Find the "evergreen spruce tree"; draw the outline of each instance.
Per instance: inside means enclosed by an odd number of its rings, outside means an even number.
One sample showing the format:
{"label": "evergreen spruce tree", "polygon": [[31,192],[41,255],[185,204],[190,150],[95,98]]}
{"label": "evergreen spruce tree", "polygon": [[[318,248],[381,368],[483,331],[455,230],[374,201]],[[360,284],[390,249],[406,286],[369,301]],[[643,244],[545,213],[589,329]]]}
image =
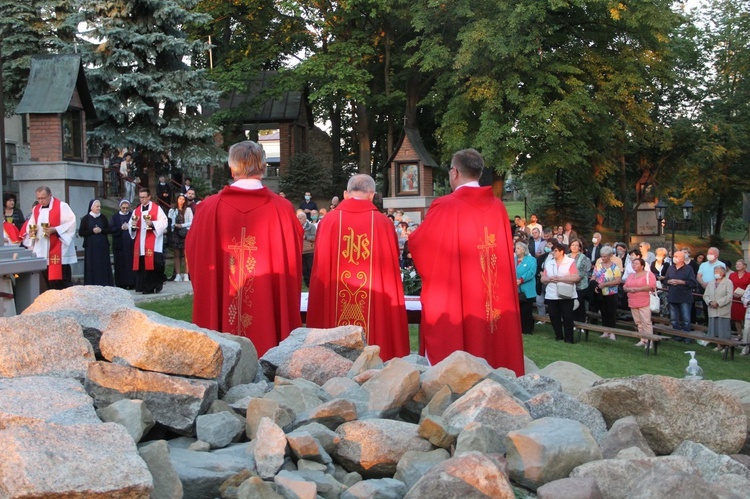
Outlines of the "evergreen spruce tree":
{"label": "evergreen spruce tree", "polygon": [[188,172],[195,166],[217,163],[220,153],[213,140],[216,130],[204,120],[201,111],[216,107],[219,95],[203,71],[192,68],[189,61],[209,48],[203,41],[189,41],[183,31],[186,25],[210,22],[210,17],[191,11],[197,0],[75,0],[75,13],[69,17],[69,25],[86,27],[78,33],[77,40],[87,66],[87,74],[99,120],[90,132],[90,138],[100,146],[118,147],[131,146],[139,153],[141,166],[148,166],[163,152],[169,153]]}
{"label": "evergreen spruce tree", "polygon": [[6,115],[11,115],[22,96],[28,79],[31,56],[41,52],[43,35],[41,29],[41,23],[36,5],[37,1],[0,0],[0,40],[2,55],[3,86]]}

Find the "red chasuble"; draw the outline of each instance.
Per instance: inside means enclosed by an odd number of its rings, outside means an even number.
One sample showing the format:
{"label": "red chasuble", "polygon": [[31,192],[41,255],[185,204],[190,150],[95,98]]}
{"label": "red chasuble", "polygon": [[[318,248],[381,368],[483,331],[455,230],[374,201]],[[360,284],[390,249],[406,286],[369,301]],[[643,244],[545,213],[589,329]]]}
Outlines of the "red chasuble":
{"label": "red chasuble", "polygon": [[190,262],[191,280],[194,292],[193,322],[201,327],[247,337],[252,341],[260,356],[286,338],[293,329],[301,326],[300,306],[301,282],[302,229],[290,202],[266,189],[248,190],[227,186],[219,194],[208,197],[198,205],[185,245],[186,258]]}
{"label": "red chasuble", "polygon": [[506,210],[501,201],[494,196],[490,187],[464,187],[433,202],[424,221],[409,238],[409,248],[417,270],[423,281],[422,295],[421,348],[433,366],[458,349],[486,359],[493,368],[504,367],[512,370],[519,376],[524,374],[524,364],[519,305],[513,257],[513,242]]}
{"label": "red chasuble", "polygon": [[313,268],[311,277],[307,321],[307,326],[328,328],[344,325],[358,325],[364,327],[368,344],[380,346],[382,360],[405,356],[410,353],[407,321],[403,289],[399,267],[397,238],[393,223],[377,210],[376,206],[368,200],[347,199],[343,201],[321,221],[317,228]]}

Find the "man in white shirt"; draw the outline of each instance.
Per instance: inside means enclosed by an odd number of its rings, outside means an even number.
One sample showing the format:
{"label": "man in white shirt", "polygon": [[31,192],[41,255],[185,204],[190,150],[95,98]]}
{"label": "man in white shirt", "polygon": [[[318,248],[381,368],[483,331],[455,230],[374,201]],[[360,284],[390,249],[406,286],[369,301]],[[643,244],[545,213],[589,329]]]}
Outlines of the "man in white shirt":
{"label": "man in white shirt", "polygon": [[139,193],[140,205],[134,210],[130,222],[130,234],[134,241],[134,271],[136,271],[136,283],[135,290],[144,294],[157,293],[161,291],[165,279],[163,249],[163,238],[168,226],[168,220],[166,214],[156,203],[152,203],[150,193],[147,188],[140,188]]}

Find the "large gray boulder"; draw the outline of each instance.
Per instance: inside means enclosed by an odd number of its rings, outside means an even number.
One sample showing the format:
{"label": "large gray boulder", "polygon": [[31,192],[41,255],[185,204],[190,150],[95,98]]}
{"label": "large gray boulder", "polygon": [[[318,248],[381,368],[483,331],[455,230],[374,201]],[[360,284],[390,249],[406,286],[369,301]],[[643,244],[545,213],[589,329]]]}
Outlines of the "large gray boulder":
{"label": "large gray boulder", "polygon": [[397,414],[406,403],[416,394],[420,386],[420,374],[417,368],[411,364],[396,357],[361,386],[362,390],[368,395],[367,411],[385,417]]}
{"label": "large gray boulder", "polygon": [[397,469],[394,478],[406,484],[407,491],[413,487],[415,483],[434,466],[450,458],[450,455],[447,450],[441,448],[429,452],[413,451],[408,451],[402,456],[397,465]]}
{"label": "large gray boulder", "polygon": [[747,417],[748,417],[748,438],[746,438],[741,454],[750,455],[750,383],[742,380],[719,380],[714,383],[728,390],[736,396],[740,401]]}
{"label": "large gray boulder", "polygon": [[457,438],[454,455],[457,455],[469,452],[481,452],[487,454],[505,454],[506,450],[505,443],[505,437],[497,432],[494,428],[483,424],[479,422],[471,422],[460,433]]}
{"label": "large gray boulder", "polygon": [[222,373],[223,355],[220,345],[204,333],[188,329],[168,326],[151,321],[146,314],[134,309],[122,309],[112,314],[109,325],[103,332],[100,342],[101,355],[111,362],[160,373],[209,379],[217,378]]}
{"label": "large gray boulder", "polygon": [[589,429],[596,440],[600,441],[607,433],[607,426],[601,413],[593,407],[583,403],[572,396],[560,391],[546,391],[535,396],[524,403],[532,418],[539,419],[546,417],[564,418],[578,421]]}
{"label": "large gray boulder", "polygon": [[486,360],[476,357],[464,351],[456,351],[435,365],[427,369],[422,378],[422,389],[425,393],[427,402],[443,387],[448,386],[454,394],[463,394],[493,371]]}
{"label": "large gray boulder", "polygon": [[247,406],[246,417],[246,434],[249,439],[254,440],[258,433],[258,429],[263,418],[268,418],[282,428],[287,428],[295,421],[295,415],[293,410],[275,400],[262,398],[251,398]]}
{"label": "large gray boulder", "polygon": [[429,442],[418,435],[418,426],[413,424],[399,421],[374,419],[374,420],[353,421],[339,426],[337,432],[341,440],[334,452],[334,456],[341,465],[348,471],[356,471],[366,478],[375,478],[392,477],[396,471],[397,463],[407,451],[429,451],[434,448]]}
{"label": "large gray boulder", "polygon": [[122,399],[96,411],[96,413],[103,422],[110,422],[122,425],[128,432],[136,443],[140,442],[143,437],[155,424],[155,420],[152,414],[142,400],[136,400]]}
{"label": "large gray boulder", "polygon": [[287,378],[304,378],[321,386],[333,378],[345,376],[352,367],[352,361],[323,346],[315,346],[302,348],[289,354],[278,366],[276,370],[276,376]]}
{"label": "large gray boulder", "polygon": [[385,366],[380,356],[380,346],[376,345],[368,345],[354,362],[351,369],[347,374],[348,377],[352,378],[361,374],[370,369],[381,369]]}
{"label": "large gray boulder", "polygon": [[283,430],[269,418],[265,417],[261,419],[258,429],[258,433],[262,436],[254,441],[253,454],[255,460],[258,473],[263,479],[272,479],[281,468],[284,463],[288,443]]}
{"label": "large gray boulder", "polygon": [[252,469],[254,465],[251,455],[246,453],[247,444],[236,444],[227,448],[209,452],[197,452],[170,445],[170,459],[173,467],[179,477],[183,487],[185,499],[199,499],[220,497],[219,489],[226,480],[243,471]]}
{"label": "large gray boulder", "polygon": [[641,475],[641,479],[628,492],[627,499],[634,499],[670,498],[693,499],[736,499],[747,498],[747,483],[743,483],[744,489],[736,489],[736,493],[723,485],[709,483],[698,474],[693,475],[682,472],[673,472],[666,474],[647,474]]}
{"label": "large gray boulder", "polygon": [[[588,477],[594,479],[604,498],[623,499],[630,497],[629,493],[645,479],[650,476],[655,476],[661,478],[677,474],[695,475],[700,476],[698,469],[690,459],[683,456],[665,456],[640,459],[605,459],[586,463],[576,468],[570,473],[570,477]],[[656,496],[650,497],[669,497],[671,496]],[[689,495],[685,497],[697,497]]]}
{"label": "large gray boulder", "polygon": [[0,446],[3,450],[3,457],[0,461],[0,495],[7,497],[60,497],[73,498],[98,497],[148,498],[153,486],[152,478],[144,461],[140,458],[134,442],[122,426],[110,423],[71,425],[62,425],[40,423],[30,426],[17,426],[0,430]]}
{"label": "large gray boulder", "polygon": [[92,399],[85,391],[80,382],[70,378],[59,378],[44,376],[32,376],[6,379],[0,379],[0,428],[8,428],[16,426],[24,426],[43,422],[63,425],[76,424],[98,424],[100,421],[95,412]]}
{"label": "large gray boulder", "polygon": [[491,427],[500,433],[505,434],[509,431],[522,428],[532,421],[528,411],[499,384],[491,380],[484,380],[469,390],[449,406],[443,414],[443,420],[458,432],[462,431],[470,422],[479,422]]}
{"label": "large gray boulder", "polygon": [[198,439],[209,444],[212,449],[222,448],[238,440],[245,430],[245,425],[230,413],[225,411],[212,414],[206,414],[198,416],[196,420],[196,432]]}
{"label": "large gray boulder", "polygon": [[402,499],[407,490],[404,484],[398,480],[390,478],[376,479],[364,480],[352,486],[341,495],[341,499]]}
{"label": "large gray boulder", "polygon": [[595,480],[589,477],[580,477],[578,478],[564,478],[550,482],[536,489],[537,499],[602,499],[602,495]]}
{"label": "large gray boulder", "polygon": [[122,309],[135,309],[134,299],[129,292],[121,288],[109,286],[88,286],[72,286],[62,290],[48,290],[41,294],[23,311],[22,315],[49,314],[55,317],[55,321],[65,317],[74,319],[83,328],[89,328],[103,331],[107,326],[113,313]]}
{"label": "large gray boulder", "polygon": [[406,493],[405,499],[449,499],[462,498],[469,499],[489,497],[495,499],[515,499],[515,494],[499,462],[487,455],[475,452],[451,458],[435,465]]}
{"label": "large gray boulder", "polygon": [[546,366],[537,372],[537,374],[549,377],[556,380],[560,383],[562,391],[575,397],[583,390],[589,388],[596,382],[602,380],[602,377],[576,364],[565,361],[556,361]]}
{"label": "large gray boulder", "polygon": [[86,391],[93,397],[98,408],[103,408],[121,399],[132,399],[143,400],[157,422],[178,433],[188,435],[193,434],[195,421],[198,415],[203,414],[217,397],[218,388],[215,381],[182,378],[158,373],[141,371],[134,368],[103,362],[94,362],[89,365],[88,376],[85,383]]}
{"label": "large gray boulder", "polygon": [[348,400],[342,399],[335,399],[322,404],[303,414],[299,415],[295,424],[300,425],[311,423],[319,423],[333,430],[342,424],[346,422],[352,421],[358,418],[358,412],[355,404]]}
{"label": "large gray boulder", "polygon": [[608,432],[599,442],[602,452],[603,459],[615,458],[620,451],[631,448],[639,448],[646,456],[651,457],[655,456],[642,434],[635,418],[630,416],[618,420],[614,423]]}
{"label": "large gray boulder", "polygon": [[547,417],[534,421],[525,428],[509,432],[506,438],[507,456],[509,476],[513,481],[533,490],[549,482],[567,477],[574,468],[588,462],[601,459],[601,450],[587,427],[574,420]]}
{"label": "large gray boulder", "polygon": [[270,349],[260,358],[260,364],[266,377],[272,380],[275,376],[277,368],[296,352],[302,348],[321,346],[330,350],[353,362],[362,352],[366,345],[364,330],[358,326],[341,326],[336,328],[324,329],[298,328],[291,332],[289,336],[276,347]]}
{"label": "large gray boulder", "polygon": [[255,380],[259,368],[258,353],[251,340],[246,337],[234,335],[230,333],[219,333],[218,333],[223,339],[237,343],[240,347],[240,357],[234,369],[228,382],[229,387],[251,383]]}
{"label": "large gray boulder", "polygon": [[717,454],[703,445],[689,441],[683,441],[672,454],[674,456],[684,456],[690,458],[700,471],[701,475],[707,482],[718,483],[722,481],[724,476],[728,474],[739,475],[750,480],[750,470],[739,462],[726,455]]}
{"label": "large gray boulder", "polygon": [[139,454],[146,464],[153,479],[154,487],[151,495],[151,499],[181,499],[183,496],[183,489],[182,484],[170,460],[169,447],[166,441],[162,440],[158,440],[147,444],[139,448]]}
{"label": "large gray boulder", "polygon": [[83,336],[81,326],[71,318],[64,317],[56,319],[45,314],[15,316],[10,318],[0,317],[0,336],[3,340],[0,344],[0,378],[9,378],[27,376],[49,376],[84,380],[90,362],[94,361],[94,352],[92,346]]}
{"label": "large gray boulder", "polygon": [[581,401],[598,409],[610,425],[620,418],[634,416],[651,449],[658,455],[672,453],[683,440],[690,440],[705,445],[715,452],[722,454],[733,454],[742,448],[747,434],[747,417],[741,403],[732,393],[710,381],[690,381],[663,376],[644,375],[635,377],[601,381],[578,396]]}
{"label": "large gray boulder", "polygon": [[516,383],[533,397],[540,394],[550,392],[561,392],[562,388],[560,382],[550,377],[538,374],[537,372],[518,377],[514,380]]}

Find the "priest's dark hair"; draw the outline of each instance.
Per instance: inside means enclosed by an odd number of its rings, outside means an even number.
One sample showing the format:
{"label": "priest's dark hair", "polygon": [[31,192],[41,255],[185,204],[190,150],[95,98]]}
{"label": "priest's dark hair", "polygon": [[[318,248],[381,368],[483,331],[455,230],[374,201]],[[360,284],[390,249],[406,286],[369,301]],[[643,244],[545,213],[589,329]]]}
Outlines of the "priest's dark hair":
{"label": "priest's dark hair", "polygon": [[452,156],[451,166],[457,169],[467,177],[477,179],[481,176],[482,171],[484,167],[484,162],[480,153],[474,149],[465,149],[457,152]]}
{"label": "priest's dark hair", "polygon": [[366,174],[358,174],[351,177],[348,182],[347,187],[347,191],[352,192],[354,191],[366,193],[371,193],[375,192],[376,188],[376,184],[372,177]]}
{"label": "priest's dark hair", "polygon": [[228,163],[234,179],[256,177],[261,177],[265,175],[266,169],[266,157],[263,148],[255,142],[251,141],[245,141],[234,144],[230,147],[229,152]]}

